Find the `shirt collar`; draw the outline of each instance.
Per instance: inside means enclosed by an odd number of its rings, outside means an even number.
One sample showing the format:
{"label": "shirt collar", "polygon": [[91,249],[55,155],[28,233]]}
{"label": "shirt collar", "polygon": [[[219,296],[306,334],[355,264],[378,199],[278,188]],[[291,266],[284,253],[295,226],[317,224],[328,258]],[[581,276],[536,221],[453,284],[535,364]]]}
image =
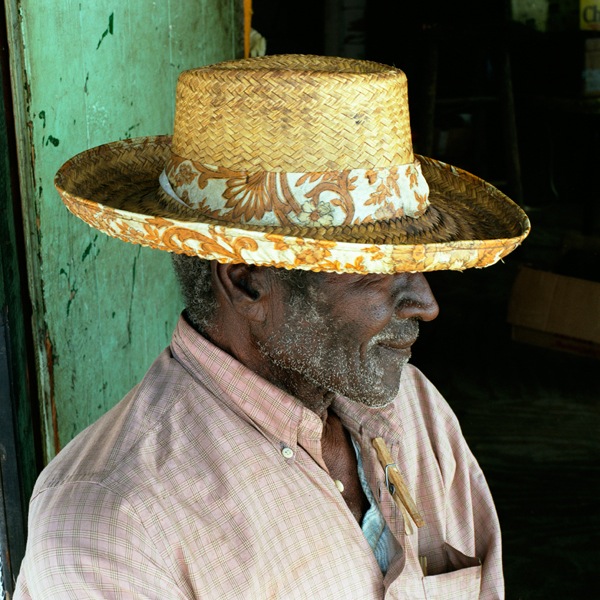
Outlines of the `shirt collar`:
{"label": "shirt collar", "polygon": [[233,357],[214,345],[192,328],[182,316],[178,322],[172,339],[171,350],[174,357],[194,379],[200,381],[241,417],[250,422],[276,443],[288,446],[294,450],[298,444],[311,453],[317,461],[321,463],[320,450],[320,441],[322,433],[322,420],[298,400],[264,379],[246,367]]}
{"label": "shirt collar", "polygon": [[401,440],[403,432],[396,402],[392,402],[384,407],[378,408],[371,408],[338,395],[333,403],[332,408],[355,439],[370,443],[374,437],[381,436],[384,431],[389,443],[393,444]]}

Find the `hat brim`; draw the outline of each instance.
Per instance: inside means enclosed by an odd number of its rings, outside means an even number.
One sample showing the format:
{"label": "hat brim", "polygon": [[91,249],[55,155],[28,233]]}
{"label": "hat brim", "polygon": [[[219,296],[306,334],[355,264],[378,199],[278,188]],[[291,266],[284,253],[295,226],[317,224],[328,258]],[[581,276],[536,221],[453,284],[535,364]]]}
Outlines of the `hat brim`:
{"label": "hat brim", "polygon": [[418,157],[430,188],[430,205],[425,215],[417,219],[406,218],[355,227],[333,228],[324,234],[310,235],[306,232],[280,228],[232,227],[213,219],[191,220],[165,203],[158,179],[170,154],[171,136],[156,136],[113,142],[82,152],[65,163],[56,174],[55,184],[67,208],[92,227],[119,239],[161,250],[197,256],[222,262],[239,262],[283,268],[343,273],[377,273],[418,272],[490,266],[513,251],[529,233],[530,225],[527,216],[517,205],[490,184],[462,170],[426,157]]}

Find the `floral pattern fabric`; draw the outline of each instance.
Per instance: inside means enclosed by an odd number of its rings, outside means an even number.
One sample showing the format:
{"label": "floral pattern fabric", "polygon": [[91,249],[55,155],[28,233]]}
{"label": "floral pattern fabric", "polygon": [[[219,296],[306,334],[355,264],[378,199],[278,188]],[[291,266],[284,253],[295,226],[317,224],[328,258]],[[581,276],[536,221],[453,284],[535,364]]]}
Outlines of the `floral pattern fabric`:
{"label": "floral pattern fabric", "polygon": [[199,222],[186,222],[125,211],[82,199],[63,191],[63,200],[70,211],[93,227],[122,240],[162,250],[193,255],[225,263],[245,263],[282,268],[342,273],[387,273],[444,270],[461,270],[473,267],[483,267],[493,264],[514,250],[521,243],[521,238],[490,240],[474,240],[401,246],[388,244],[379,245],[341,242],[303,238],[211,225]]}
{"label": "floral pattern fabric", "polygon": [[411,164],[377,170],[365,169],[311,173],[262,172],[249,173],[198,163],[172,155],[165,173],[171,189],[165,190],[192,209],[198,211],[198,216],[206,216],[231,224],[235,223],[260,226],[278,226],[325,227],[363,224],[381,220],[389,220],[405,216],[417,218],[427,210],[429,189],[418,160]]}

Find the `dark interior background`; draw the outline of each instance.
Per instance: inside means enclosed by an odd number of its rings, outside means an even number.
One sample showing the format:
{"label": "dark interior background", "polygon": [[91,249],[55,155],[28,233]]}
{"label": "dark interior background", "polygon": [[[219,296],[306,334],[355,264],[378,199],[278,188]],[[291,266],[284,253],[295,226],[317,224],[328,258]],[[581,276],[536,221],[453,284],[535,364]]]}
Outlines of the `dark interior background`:
{"label": "dark interior background", "polygon": [[[532,235],[505,262],[488,269],[430,274],[429,279],[442,309],[437,321],[424,326],[412,359],[440,389],[459,416],[466,437],[485,472],[494,495],[503,528],[507,599],[600,598],[598,485],[600,470],[599,358],[512,342],[507,309],[515,276],[522,265],[600,282],[600,194],[598,185],[600,122],[600,96],[586,96],[582,77],[586,41],[600,33],[579,30],[579,2],[546,0],[543,21],[523,14],[526,2],[490,0],[429,1],[357,0],[282,2],[275,0],[254,0],[253,26],[267,39],[267,53],[316,53],[363,58],[396,65],[407,72],[414,150],[462,167],[493,182],[525,208],[532,222]],[[516,128],[511,134],[511,114]]]}

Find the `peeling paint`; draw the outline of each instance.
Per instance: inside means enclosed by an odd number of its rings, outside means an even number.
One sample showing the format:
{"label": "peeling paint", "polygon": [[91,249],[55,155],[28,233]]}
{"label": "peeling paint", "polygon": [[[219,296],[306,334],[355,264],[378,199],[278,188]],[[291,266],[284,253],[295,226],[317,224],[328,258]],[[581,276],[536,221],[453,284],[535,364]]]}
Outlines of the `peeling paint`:
{"label": "peeling paint", "polygon": [[92,129],[96,128],[99,129],[103,129],[109,126],[109,122],[108,113],[107,109],[102,105],[98,104],[94,104],[88,107],[86,116],[87,120],[88,128]]}
{"label": "peeling paint", "polygon": [[[67,286],[69,290],[69,298],[67,302],[66,309],[66,316],[69,317],[71,305],[76,296],[79,289],[74,282],[72,284],[70,275],[64,268],[60,268],[59,275],[64,275],[67,281]],[[70,272],[70,266],[69,269]]]}
{"label": "peeling paint", "polygon": [[29,140],[31,165],[33,166],[35,163],[36,154],[35,153],[35,147],[33,143],[33,123],[30,119],[26,122],[26,126]]}
{"label": "peeling paint", "polygon": [[86,259],[90,252],[93,246],[93,244],[94,243],[90,242],[84,251],[82,255],[81,260],[82,262]]}
{"label": "peeling paint", "polygon": [[49,393],[51,413],[51,418],[54,450],[55,454],[59,454],[61,447],[58,426],[58,421],[55,397],[54,365],[53,346],[48,332],[46,332],[45,340],[46,362],[49,384]]}
{"label": "peeling paint", "polygon": [[51,135],[49,135],[44,145],[47,146],[48,144],[52,144],[55,148],[56,147],[60,144],[60,140],[56,138]]}
{"label": "peeling paint", "polygon": [[132,268],[132,279],[130,295],[130,301],[129,308],[127,316],[127,342],[121,348],[125,348],[131,345],[132,337],[132,329],[131,331],[132,324],[133,304],[136,285],[136,278],[137,262],[139,258],[142,247],[139,246],[133,261]]}
{"label": "peeling paint", "polygon": [[100,46],[102,42],[107,35],[113,35],[114,13],[111,13],[109,16],[108,23],[108,27],[103,33],[100,39],[96,48],[96,51]]}
{"label": "peeling paint", "polygon": [[[85,261],[87,257],[91,255],[92,258],[95,258],[100,252],[99,248],[96,247],[96,242],[98,238],[98,235],[95,235],[93,239],[89,243],[82,254],[81,258],[81,262]],[[92,250],[95,250],[95,253],[92,253]]]}
{"label": "peeling paint", "polygon": [[67,318],[69,316],[71,304],[75,297],[78,291],[78,288],[74,287],[70,289],[69,298],[67,302],[66,310],[66,314]]}
{"label": "peeling paint", "polygon": [[123,139],[131,139],[133,129],[134,129],[140,126],[141,123],[139,122],[129,127],[125,133],[122,135]]}

